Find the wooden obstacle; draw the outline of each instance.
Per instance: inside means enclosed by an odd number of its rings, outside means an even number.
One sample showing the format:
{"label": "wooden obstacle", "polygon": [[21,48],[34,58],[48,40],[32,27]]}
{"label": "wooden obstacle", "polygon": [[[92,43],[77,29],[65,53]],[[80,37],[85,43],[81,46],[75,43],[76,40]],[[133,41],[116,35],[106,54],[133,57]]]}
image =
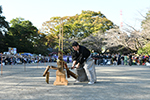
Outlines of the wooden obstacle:
{"label": "wooden obstacle", "polygon": [[43,76],[44,78],[50,68],[50,66],[47,66],[47,67],[43,74]]}
{"label": "wooden obstacle", "polygon": [[66,80],[66,76],[65,71],[61,71],[57,70],[56,73],[56,79],[54,83],[52,84],[55,85],[68,85],[68,80]]}
{"label": "wooden obstacle", "polygon": [[50,72],[47,72],[46,77],[46,81],[48,85],[49,83],[49,76]]}
{"label": "wooden obstacle", "polygon": [[77,79],[78,76],[76,74],[69,70],[69,69],[66,63],[62,60],[62,56],[61,55],[59,51],[59,54],[57,62],[57,67],[53,66],[47,66],[47,67],[44,72],[43,75],[44,78],[46,74],[46,82],[49,83],[49,71],[48,73],[49,69],[52,69],[57,70],[56,73],[56,79],[53,84],[54,85],[68,85],[68,80],[66,80],[66,74],[64,68],[65,68],[67,73],[67,77],[70,78],[70,76],[71,76],[76,79]]}
{"label": "wooden obstacle", "polygon": [[66,74],[67,72],[67,78],[71,78],[69,77],[71,76],[76,79],[77,79],[78,76],[76,74],[69,70],[69,68],[67,66],[67,64],[65,65],[66,73],[63,69],[63,71],[59,71],[57,67],[53,66],[47,66],[47,67],[44,72],[43,75],[44,78],[46,75],[46,81],[48,85],[49,83],[49,76],[50,74],[49,69],[57,70],[56,73],[56,79],[54,83],[52,84],[57,85],[67,85],[68,83],[68,81],[66,79]]}

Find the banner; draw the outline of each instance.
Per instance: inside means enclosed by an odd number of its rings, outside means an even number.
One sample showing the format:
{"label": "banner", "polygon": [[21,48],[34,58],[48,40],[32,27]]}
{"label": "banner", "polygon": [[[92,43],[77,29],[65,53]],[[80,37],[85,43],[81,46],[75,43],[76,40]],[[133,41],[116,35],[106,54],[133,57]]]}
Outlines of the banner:
{"label": "banner", "polygon": [[8,47],[8,52],[11,54],[16,54],[17,52],[17,48]]}

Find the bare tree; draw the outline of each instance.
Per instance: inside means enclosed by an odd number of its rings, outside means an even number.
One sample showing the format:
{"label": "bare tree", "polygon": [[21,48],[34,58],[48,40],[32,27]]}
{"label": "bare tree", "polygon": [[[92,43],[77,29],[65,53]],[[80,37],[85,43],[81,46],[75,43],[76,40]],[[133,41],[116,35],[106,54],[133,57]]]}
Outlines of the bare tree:
{"label": "bare tree", "polygon": [[147,40],[149,41],[150,39],[150,9],[146,15],[147,16],[143,18],[145,18],[142,22],[142,32],[141,32],[143,37]]}
{"label": "bare tree", "polygon": [[101,52],[102,50],[102,48],[105,43],[103,42],[104,38],[104,33],[101,31],[99,31],[99,32],[91,34],[91,35],[86,38],[82,40],[81,41],[82,44],[91,50],[93,50],[97,52]]}

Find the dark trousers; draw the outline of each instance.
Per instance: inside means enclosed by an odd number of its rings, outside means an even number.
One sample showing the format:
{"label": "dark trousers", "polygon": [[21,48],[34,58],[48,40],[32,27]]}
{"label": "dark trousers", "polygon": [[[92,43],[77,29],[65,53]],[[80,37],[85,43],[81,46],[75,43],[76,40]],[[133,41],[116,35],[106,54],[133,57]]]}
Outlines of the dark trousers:
{"label": "dark trousers", "polygon": [[129,59],[129,65],[132,66],[132,59]]}

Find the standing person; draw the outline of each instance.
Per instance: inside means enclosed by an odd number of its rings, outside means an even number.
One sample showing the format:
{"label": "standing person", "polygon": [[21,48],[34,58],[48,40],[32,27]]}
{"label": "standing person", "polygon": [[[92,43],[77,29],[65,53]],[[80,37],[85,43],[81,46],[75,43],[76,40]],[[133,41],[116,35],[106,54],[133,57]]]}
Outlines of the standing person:
{"label": "standing person", "polygon": [[69,56],[67,56],[67,63],[69,63]]}
{"label": "standing person", "polygon": [[129,57],[129,65],[132,66],[132,54],[130,54]]}
{"label": "standing person", "polygon": [[106,54],[103,54],[103,65],[106,65]]}
{"label": "standing person", "polygon": [[128,58],[126,54],[124,57],[124,65],[127,65],[128,62]]}
{"label": "standing person", "polygon": [[101,65],[103,61],[102,60],[102,54],[100,54],[98,58],[99,58],[98,61],[98,65]]}
{"label": "standing person", "polygon": [[111,65],[113,63],[111,61],[112,57],[109,53],[108,55],[107,60],[107,65]]}
{"label": "standing person", "polygon": [[124,55],[121,55],[121,65],[124,65]]}
{"label": "standing person", "polygon": [[117,65],[117,56],[118,55],[114,54],[112,59],[113,61],[113,65]]}
{"label": "standing person", "polygon": [[93,56],[92,54],[91,56],[95,61],[94,62],[96,66],[97,64],[97,62],[99,58],[98,59],[99,55],[100,54],[97,54]]}
{"label": "standing person", "polygon": [[88,84],[94,84],[95,81],[96,83],[96,77],[95,66],[94,61],[90,56],[90,51],[85,47],[80,45],[76,42],[73,42],[72,46],[74,50],[74,52],[72,54],[72,59],[73,61],[72,68],[74,68],[76,64],[76,69],[78,76],[77,81],[84,82],[82,81],[87,81],[89,80]]}
{"label": "standing person", "polygon": [[120,65],[121,63],[121,56],[119,52],[117,60],[117,65]]}

